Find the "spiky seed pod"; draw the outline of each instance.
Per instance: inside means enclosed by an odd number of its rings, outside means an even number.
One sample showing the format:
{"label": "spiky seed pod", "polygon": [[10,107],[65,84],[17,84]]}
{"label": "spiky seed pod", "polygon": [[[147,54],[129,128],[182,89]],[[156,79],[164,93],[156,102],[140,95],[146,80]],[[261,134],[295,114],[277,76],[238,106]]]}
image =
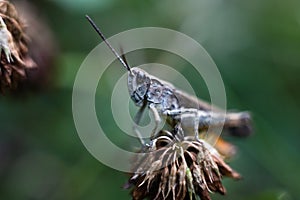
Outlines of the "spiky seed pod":
{"label": "spiky seed pod", "polygon": [[0,47],[1,51],[0,70],[0,91],[3,92],[8,89],[16,88],[19,82],[26,77],[26,70],[35,67],[36,65],[35,63],[28,54],[28,45],[29,39],[25,32],[25,24],[21,21],[15,8],[9,1],[4,0],[0,0]]}
{"label": "spiky seed pod", "polygon": [[177,126],[172,133],[164,130],[160,132],[156,138],[152,141],[153,143],[152,147],[145,149],[141,155],[136,159],[133,168],[134,172],[126,185],[126,189],[133,187],[132,196],[133,200],[140,200],[145,198],[161,200],[162,199],[181,200],[190,200],[200,198],[203,200],[211,200],[209,193],[216,192],[223,195],[227,192],[221,182],[224,175],[235,179],[239,179],[240,175],[224,162],[222,158],[216,149],[203,140],[195,141],[193,137],[185,137],[181,128]]}

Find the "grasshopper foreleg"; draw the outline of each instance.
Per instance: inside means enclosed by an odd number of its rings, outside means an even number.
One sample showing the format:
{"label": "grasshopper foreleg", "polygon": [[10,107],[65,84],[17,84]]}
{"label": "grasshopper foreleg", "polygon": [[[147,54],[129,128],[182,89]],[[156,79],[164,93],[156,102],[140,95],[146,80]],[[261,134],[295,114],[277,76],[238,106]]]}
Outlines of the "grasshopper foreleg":
{"label": "grasshopper foreleg", "polygon": [[134,122],[135,122],[133,126],[133,130],[136,135],[138,138],[140,142],[144,147],[145,145],[145,141],[144,141],[142,136],[138,129],[138,126],[142,117],[144,111],[146,107],[146,106],[145,102],[142,107],[139,109],[134,118]]}
{"label": "grasshopper foreleg", "polygon": [[149,107],[151,111],[153,114],[155,122],[155,126],[153,130],[152,131],[150,139],[151,140],[155,137],[158,127],[161,121],[161,118],[158,111],[155,107],[155,104],[150,104]]}

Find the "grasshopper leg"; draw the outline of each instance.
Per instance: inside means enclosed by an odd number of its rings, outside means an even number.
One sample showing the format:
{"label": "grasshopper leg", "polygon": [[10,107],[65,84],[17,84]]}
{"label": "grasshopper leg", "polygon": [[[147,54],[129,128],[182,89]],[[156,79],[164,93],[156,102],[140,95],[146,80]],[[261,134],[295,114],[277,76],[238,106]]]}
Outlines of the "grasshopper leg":
{"label": "grasshopper leg", "polygon": [[188,127],[193,129],[196,141],[197,140],[199,140],[199,130],[203,130],[206,129],[211,126],[214,127],[218,127],[223,126],[226,115],[219,113],[218,113],[207,111],[200,110],[192,108],[179,108],[181,109],[168,110],[163,113],[164,114],[176,120],[178,120],[182,123],[184,127]]}
{"label": "grasshopper leg", "polygon": [[199,136],[198,132],[199,128],[200,122],[199,110],[192,108],[179,108],[181,109],[168,110],[164,112],[164,114],[178,120],[184,124],[185,121],[190,121],[187,119],[192,119],[193,123],[194,124],[190,124],[187,126],[193,126],[194,135],[196,140],[199,140]]}
{"label": "grasshopper leg", "polygon": [[152,131],[150,139],[151,140],[155,137],[159,124],[160,124],[161,120],[158,110],[156,109],[154,104],[150,104],[149,107],[151,111],[153,114],[155,122],[155,126],[153,130]]}
{"label": "grasshopper leg", "polygon": [[144,105],[139,109],[134,118],[134,122],[135,122],[133,126],[133,130],[136,135],[137,136],[139,140],[143,147],[144,146],[145,146],[146,143],[145,142],[143,139],[142,135],[141,134],[138,129],[138,126],[142,117],[144,111],[146,107],[146,104],[142,104]]}

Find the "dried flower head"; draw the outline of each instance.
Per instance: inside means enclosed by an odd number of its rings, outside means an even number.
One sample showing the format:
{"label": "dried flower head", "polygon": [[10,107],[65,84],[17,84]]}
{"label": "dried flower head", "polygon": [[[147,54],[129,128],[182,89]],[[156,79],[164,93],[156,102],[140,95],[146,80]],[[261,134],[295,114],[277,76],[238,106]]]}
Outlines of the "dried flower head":
{"label": "dried flower head", "polygon": [[134,165],[134,173],[130,178],[125,187],[128,188],[133,187],[132,196],[134,200],[140,200],[145,198],[154,199],[195,199],[210,200],[209,192],[217,192],[223,195],[227,192],[221,182],[224,175],[235,179],[239,179],[240,175],[224,162],[217,150],[205,141],[201,140],[196,141],[193,137],[184,136],[183,132],[180,126],[176,126],[173,132],[162,130],[153,141],[153,145],[143,151],[142,155],[137,158]]}
{"label": "dried flower head", "polygon": [[26,69],[32,68],[36,66],[35,62],[32,60],[28,54],[28,49],[27,47],[29,40],[25,32],[25,24],[21,21],[15,8],[11,3],[5,0],[0,0],[0,48],[1,52],[0,69],[0,91],[5,91],[6,89],[15,88],[20,81],[26,77]]}

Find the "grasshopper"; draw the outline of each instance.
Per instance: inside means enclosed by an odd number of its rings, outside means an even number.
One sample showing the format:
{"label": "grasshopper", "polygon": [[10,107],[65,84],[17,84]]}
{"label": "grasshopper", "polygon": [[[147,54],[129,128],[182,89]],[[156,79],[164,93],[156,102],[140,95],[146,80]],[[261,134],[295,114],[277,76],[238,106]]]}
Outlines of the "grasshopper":
{"label": "grasshopper", "polygon": [[208,127],[219,127],[224,125],[224,129],[232,135],[239,136],[248,136],[251,132],[251,126],[250,124],[251,118],[248,112],[230,113],[225,114],[225,111],[218,108],[202,100],[188,94],[174,87],[171,83],[161,80],[158,78],[149,74],[145,71],[136,67],[130,68],[123,53],[120,56],[107,40],[106,38],[90,17],[87,14],[86,17],[90,23],[123,66],[128,71],[128,91],[133,102],[140,108],[134,118],[135,124],[133,128],[142,145],[147,145],[143,139],[137,128],[142,116],[144,110],[147,106],[153,114],[155,121],[155,126],[150,137],[150,143],[155,136],[160,122],[161,122],[161,117],[165,118],[169,125],[174,126],[179,122],[184,126],[192,129],[196,140],[199,140],[199,132],[208,129]]}

